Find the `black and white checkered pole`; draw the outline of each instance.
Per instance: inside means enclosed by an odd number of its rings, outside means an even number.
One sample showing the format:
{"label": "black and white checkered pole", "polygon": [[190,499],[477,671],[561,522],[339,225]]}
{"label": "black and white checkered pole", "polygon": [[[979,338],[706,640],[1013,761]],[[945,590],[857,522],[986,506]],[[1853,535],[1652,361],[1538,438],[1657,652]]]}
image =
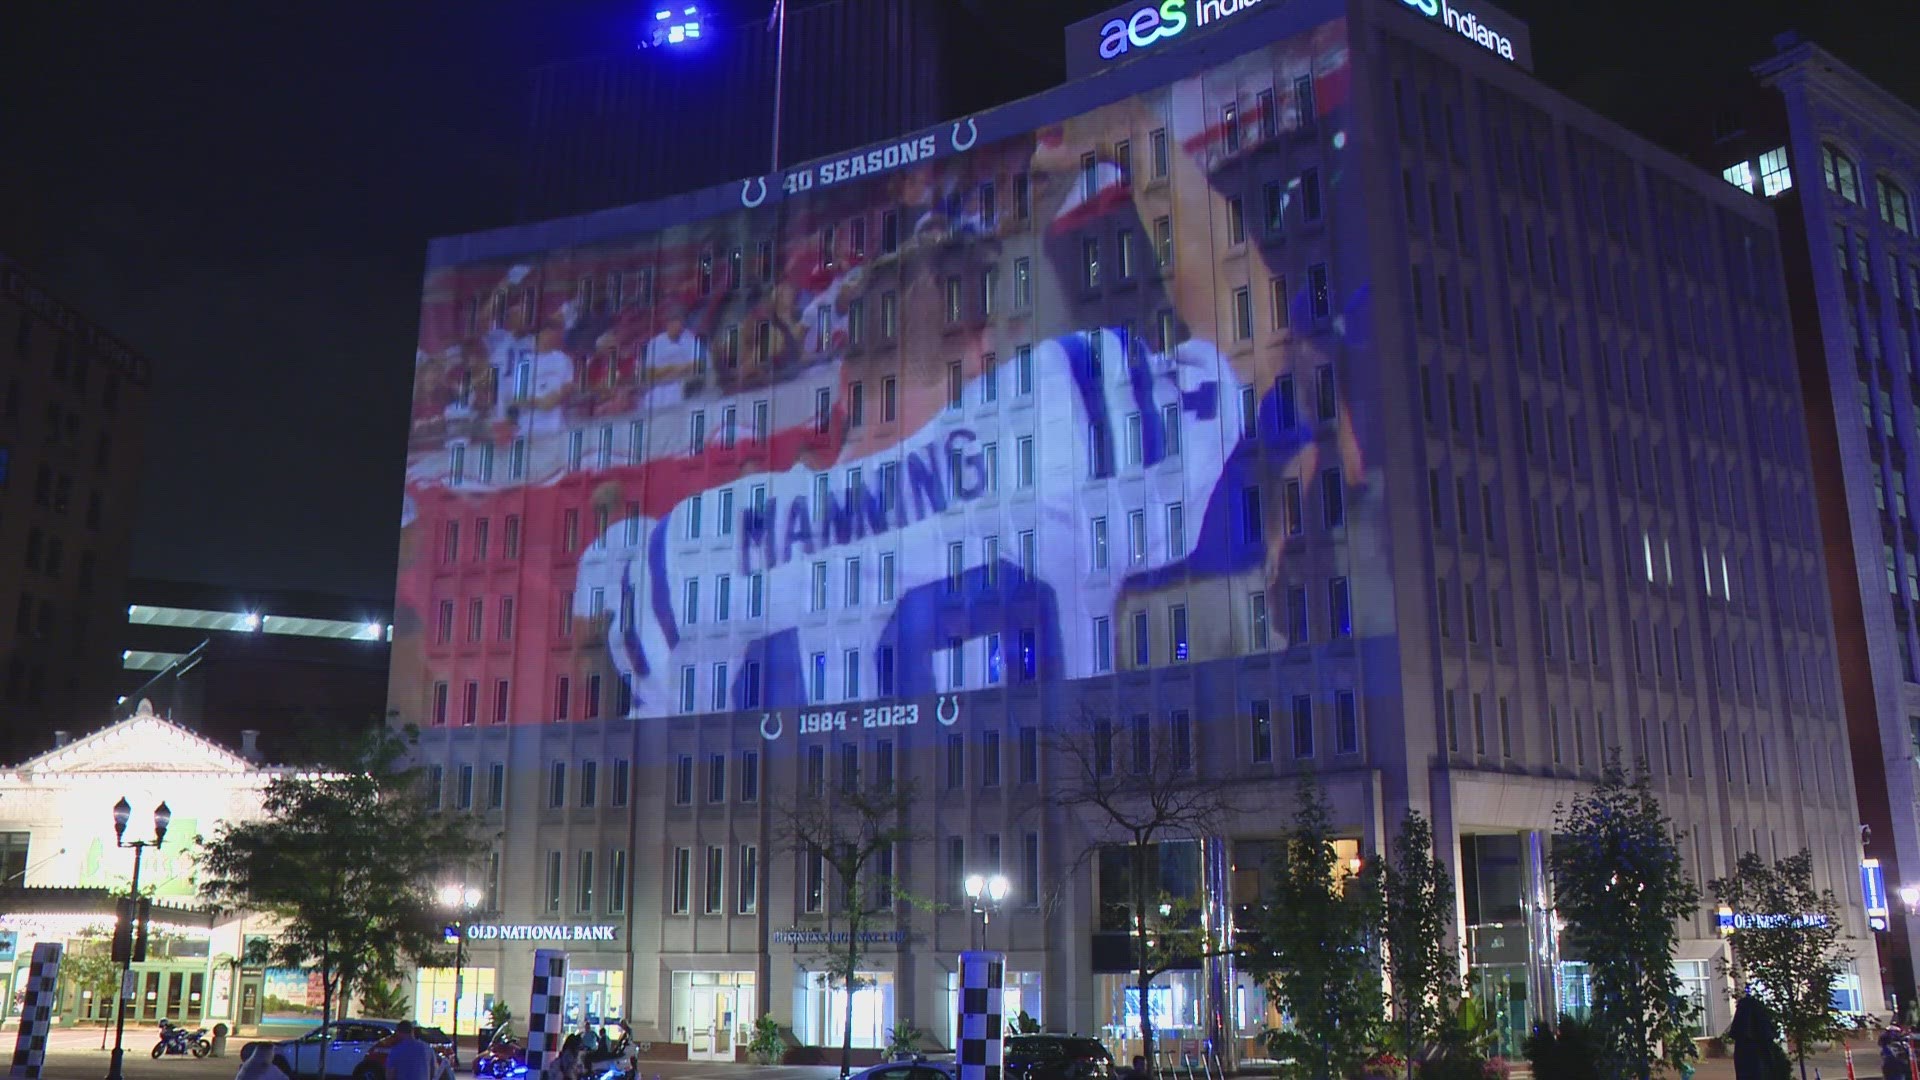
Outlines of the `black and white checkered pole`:
{"label": "black and white checkered pole", "polygon": [[1005,953],[988,951],[965,951],[960,956],[960,992],[957,1048],[958,1080],[1001,1080],[1004,1051],[1003,1032],[1004,1026],[1003,995]]}
{"label": "black and white checkered pole", "polygon": [[542,949],[534,952],[531,1002],[527,1020],[526,1063],[529,1076],[538,1078],[547,1064],[557,1056],[563,1035],[564,1021],[564,1002],[567,979],[567,954],[563,951]]}
{"label": "black and white checkered pole", "polygon": [[51,1022],[51,1013],[56,1000],[58,972],[64,946],[56,941],[34,945],[20,1018],[10,1076],[22,1080],[38,1080],[41,1074]]}

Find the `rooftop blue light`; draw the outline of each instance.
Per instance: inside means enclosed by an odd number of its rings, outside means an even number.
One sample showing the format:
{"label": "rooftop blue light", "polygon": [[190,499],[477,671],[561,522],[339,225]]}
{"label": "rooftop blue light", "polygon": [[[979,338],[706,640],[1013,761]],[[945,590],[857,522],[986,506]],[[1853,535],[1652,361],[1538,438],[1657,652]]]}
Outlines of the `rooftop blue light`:
{"label": "rooftop blue light", "polygon": [[642,47],[667,45],[680,46],[699,41],[702,37],[702,18],[698,4],[687,4],[677,12],[672,8],[656,9],[653,14],[652,25],[641,43]]}

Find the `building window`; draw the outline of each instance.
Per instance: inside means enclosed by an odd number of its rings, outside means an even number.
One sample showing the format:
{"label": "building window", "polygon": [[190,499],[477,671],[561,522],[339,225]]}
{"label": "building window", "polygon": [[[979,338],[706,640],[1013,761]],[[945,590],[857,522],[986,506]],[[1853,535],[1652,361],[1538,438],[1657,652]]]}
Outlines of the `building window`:
{"label": "building window", "polygon": [[671,909],[673,914],[687,914],[690,908],[691,848],[679,847],[675,849],[672,867],[671,894]]}
{"label": "building window", "polygon": [[1250,710],[1250,752],[1251,760],[1256,763],[1267,763],[1272,761],[1272,730],[1270,705],[1266,699],[1253,701]]}
{"label": "building window", "polygon": [[741,845],[739,849],[737,880],[737,911],[742,914],[754,914],[757,910],[758,874],[757,857],[757,847],[753,845]]}
{"label": "building window", "polygon": [[577,911],[582,914],[590,913],[593,909],[594,852],[590,850],[583,850],[578,853],[578,863],[576,879],[576,891]]}
{"label": "building window", "polygon": [[1822,144],[1821,151],[1823,175],[1827,188],[1837,194],[1846,202],[1858,205],[1861,201],[1859,172],[1854,162],[1831,144]]}
{"label": "building window", "polygon": [[563,870],[562,864],[563,856],[559,850],[548,851],[545,905],[548,912],[556,913],[560,911],[562,902]]}
{"label": "building window", "polygon": [[1292,705],[1292,734],[1293,756],[1297,759],[1311,759],[1314,755],[1314,736],[1311,698],[1303,695],[1294,697]]}
{"label": "building window", "polygon": [[1760,155],[1758,162],[1762,195],[1769,198],[1792,188],[1792,178],[1786,149],[1783,145]]}
{"label": "building window", "polygon": [[626,906],[627,874],[627,853],[625,849],[615,849],[610,852],[608,883],[608,912],[614,914],[624,913]]}
{"label": "building window", "polygon": [[703,903],[703,912],[709,915],[720,914],[723,910],[723,897],[725,848],[717,846],[707,846]]}
{"label": "building window", "polygon": [[674,788],[674,799],[676,805],[684,806],[691,805],[693,800],[694,760],[692,755],[678,755],[676,762]]}

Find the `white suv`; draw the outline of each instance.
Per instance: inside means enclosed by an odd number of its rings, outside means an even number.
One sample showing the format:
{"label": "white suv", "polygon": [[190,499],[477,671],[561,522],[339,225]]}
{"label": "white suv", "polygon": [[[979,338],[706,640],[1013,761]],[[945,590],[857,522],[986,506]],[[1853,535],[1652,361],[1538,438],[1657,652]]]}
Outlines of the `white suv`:
{"label": "white suv", "polygon": [[389,1020],[347,1019],[328,1022],[297,1038],[274,1044],[275,1063],[294,1078],[319,1078],[321,1074],[321,1050],[325,1047],[325,1078],[352,1078],[371,1047],[395,1033],[398,1022]]}

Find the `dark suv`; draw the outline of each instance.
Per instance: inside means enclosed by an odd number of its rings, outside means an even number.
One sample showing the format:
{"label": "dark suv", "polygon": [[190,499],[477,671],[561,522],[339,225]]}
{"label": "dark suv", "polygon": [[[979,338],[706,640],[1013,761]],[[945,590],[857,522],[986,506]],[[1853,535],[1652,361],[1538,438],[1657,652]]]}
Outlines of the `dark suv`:
{"label": "dark suv", "polygon": [[1004,1069],[1010,1080],[1112,1080],[1114,1069],[1111,1057],[1105,1046],[1093,1038],[1053,1034],[1010,1036],[1004,1044]]}

